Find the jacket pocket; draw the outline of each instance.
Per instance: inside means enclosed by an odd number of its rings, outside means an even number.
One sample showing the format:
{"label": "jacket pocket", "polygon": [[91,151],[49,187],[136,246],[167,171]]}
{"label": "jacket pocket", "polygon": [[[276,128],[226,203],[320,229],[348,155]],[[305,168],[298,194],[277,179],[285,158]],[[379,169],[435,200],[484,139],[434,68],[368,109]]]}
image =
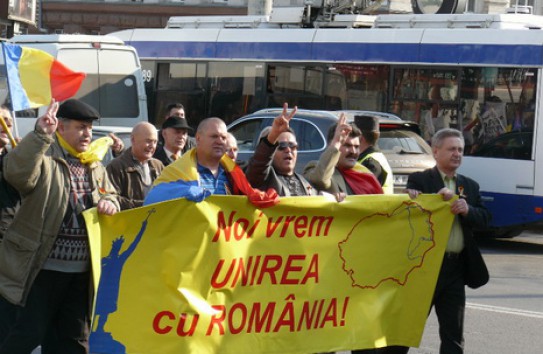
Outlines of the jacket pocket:
{"label": "jacket pocket", "polygon": [[0,245],[0,272],[4,281],[8,280],[21,286],[25,284],[29,275],[40,244],[39,242],[27,238],[19,234],[11,232],[8,232],[5,236],[3,241]]}

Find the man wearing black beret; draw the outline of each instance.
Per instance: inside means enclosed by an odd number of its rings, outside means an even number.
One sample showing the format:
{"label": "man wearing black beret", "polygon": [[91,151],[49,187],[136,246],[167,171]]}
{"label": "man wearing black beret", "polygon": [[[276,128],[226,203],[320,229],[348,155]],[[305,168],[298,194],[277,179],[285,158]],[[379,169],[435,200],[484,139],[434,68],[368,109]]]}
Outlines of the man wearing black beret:
{"label": "man wearing black beret", "polygon": [[39,118],[34,131],[30,133],[6,157],[4,168],[5,178],[23,197],[20,208],[4,236],[4,241],[0,245],[0,354],[29,353],[41,343],[42,353],[69,354],[88,353],[88,335],[90,331],[91,278],[92,273],[87,232],[82,212],[95,206],[99,214],[112,215],[120,209],[114,188],[109,181],[104,166],[100,163],[101,157],[91,142],[93,121],[99,119],[99,114],[93,107],[72,98],[59,106],[55,101],[49,107],[45,115]]}

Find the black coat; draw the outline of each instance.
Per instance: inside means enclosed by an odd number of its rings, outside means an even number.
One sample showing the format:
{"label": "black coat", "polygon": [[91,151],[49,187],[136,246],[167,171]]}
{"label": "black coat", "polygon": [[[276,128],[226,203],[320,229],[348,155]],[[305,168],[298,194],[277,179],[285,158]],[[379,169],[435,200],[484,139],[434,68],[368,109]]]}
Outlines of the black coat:
{"label": "black coat", "polygon": [[[248,180],[253,188],[257,188],[264,191],[270,188],[272,188],[276,190],[279,196],[292,196],[288,186],[282,181],[273,167],[273,156],[278,145],[271,145],[267,143],[267,139],[263,137],[258,144],[254,153],[249,162],[245,172]],[[317,195],[317,191],[311,185],[302,175],[295,173],[296,177],[300,180],[306,195]]]}
{"label": "black coat", "polygon": [[[163,164],[165,166],[169,165],[171,162],[164,149],[164,145],[158,145],[153,156],[153,158],[160,160]],[[196,143],[194,138],[190,137],[188,137],[185,145],[181,152],[181,156],[182,155],[188,151],[196,146]]]}
{"label": "black coat", "polygon": [[[464,259],[466,260],[464,278],[465,284],[473,288],[484,285],[488,280],[488,271],[474,238],[473,229],[485,229],[490,221],[491,215],[481,202],[478,183],[468,177],[458,174],[456,182],[457,190],[454,192],[460,196],[459,189],[463,189],[462,197],[466,199],[469,209],[467,216],[458,215],[463,233],[465,246],[463,252]],[[413,173],[408,177],[407,189],[415,189],[427,194],[436,193],[445,186],[441,175],[436,167],[420,172]]]}

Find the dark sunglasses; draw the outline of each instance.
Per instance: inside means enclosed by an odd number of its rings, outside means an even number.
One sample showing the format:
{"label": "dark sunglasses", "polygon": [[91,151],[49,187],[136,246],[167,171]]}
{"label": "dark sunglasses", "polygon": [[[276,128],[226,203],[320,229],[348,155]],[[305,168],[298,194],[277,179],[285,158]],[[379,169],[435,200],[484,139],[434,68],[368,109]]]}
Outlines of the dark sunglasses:
{"label": "dark sunglasses", "polygon": [[298,148],[298,144],[294,142],[291,142],[283,141],[278,143],[278,150],[282,151],[286,149],[287,147],[291,149],[291,150],[295,150]]}

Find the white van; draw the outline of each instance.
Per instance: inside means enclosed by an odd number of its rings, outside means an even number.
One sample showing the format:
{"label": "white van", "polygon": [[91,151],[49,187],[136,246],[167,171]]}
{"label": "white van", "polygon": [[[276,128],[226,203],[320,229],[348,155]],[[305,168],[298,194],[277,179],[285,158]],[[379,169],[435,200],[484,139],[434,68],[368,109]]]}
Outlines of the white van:
{"label": "white van", "polygon": [[[120,39],[110,36],[86,35],[17,35],[10,39],[10,43],[42,50],[49,53],[62,63],[72,70],[86,73],[87,75],[75,97],[98,109],[102,118],[96,124],[132,127],[140,121],[147,121],[147,102],[139,58],[134,48],[125,44]],[[22,137],[34,128],[35,118],[47,108],[43,106],[38,113],[36,110],[17,112],[17,134]],[[7,102],[8,96],[3,59],[1,54],[0,59],[0,104]]]}

